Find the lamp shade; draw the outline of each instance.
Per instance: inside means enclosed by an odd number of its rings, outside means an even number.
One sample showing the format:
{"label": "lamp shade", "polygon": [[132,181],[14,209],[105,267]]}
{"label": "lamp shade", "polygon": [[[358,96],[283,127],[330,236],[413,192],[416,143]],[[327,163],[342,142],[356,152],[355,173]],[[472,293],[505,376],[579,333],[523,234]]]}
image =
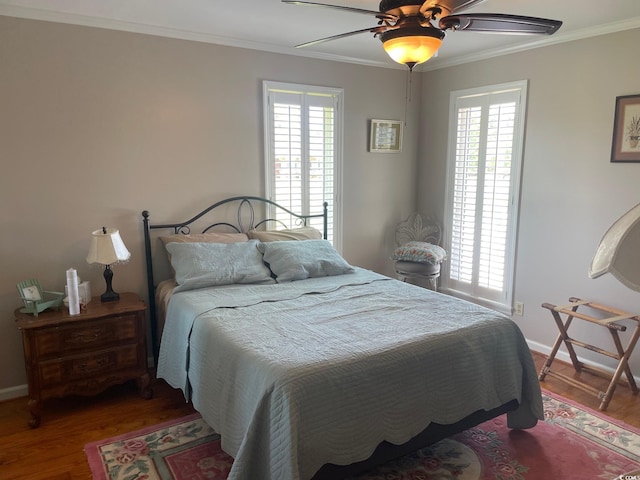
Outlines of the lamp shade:
{"label": "lamp shade", "polygon": [[589,278],[596,278],[606,273],[610,273],[622,283],[629,288],[636,291],[640,291],[640,204],[638,204],[618,219],[605,233],[596,251],[589,270]]}
{"label": "lamp shade", "polygon": [[108,228],[104,228],[92,232],[92,237],[89,252],[86,259],[88,263],[96,263],[104,265],[110,265],[119,262],[129,260],[130,254],[123,242],[117,229]]}
{"label": "lamp shade", "polygon": [[440,30],[430,27],[412,27],[394,30],[389,30],[381,34],[380,38],[383,43],[383,47],[389,56],[398,63],[406,65],[411,69],[416,65],[424,62],[430,59],[437,51],[441,46],[444,33]]}

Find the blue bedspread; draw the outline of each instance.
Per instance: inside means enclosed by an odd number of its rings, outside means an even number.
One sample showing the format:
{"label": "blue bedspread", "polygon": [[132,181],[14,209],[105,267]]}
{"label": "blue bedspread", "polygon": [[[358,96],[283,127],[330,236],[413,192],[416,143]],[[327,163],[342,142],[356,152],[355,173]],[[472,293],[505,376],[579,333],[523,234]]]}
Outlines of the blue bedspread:
{"label": "blue bedspread", "polygon": [[177,388],[181,388],[211,427],[222,435],[222,448],[235,458],[229,480],[308,480],[324,463],[348,464],[368,458],[381,441],[403,444],[432,422],[451,424],[480,409],[490,410],[516,398],[521,406],[507,415],[511,428],[530,428],[543,416],[542,403],[534,362],[521,332],[515,323],[499,313],[461,300],[404,283],[359,268],[354,274],[310,279],[287,284],[217,287],[175,294],[169,304],[160,351],[158,376]]}

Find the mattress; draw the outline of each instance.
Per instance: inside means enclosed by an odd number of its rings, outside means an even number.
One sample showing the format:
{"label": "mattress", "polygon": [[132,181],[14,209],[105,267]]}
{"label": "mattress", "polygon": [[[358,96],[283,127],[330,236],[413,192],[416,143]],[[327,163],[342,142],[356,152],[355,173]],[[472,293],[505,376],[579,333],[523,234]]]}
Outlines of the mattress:
{"label": "mattress", "polygon": [[158,363],[158,376],[176,388],[181,388],[210,426],[221,434],[222,448],[235,459],[228,480],[310,479],[324,463],[344,465],[368,458],[381,441],[403,444],[432,423],[451,424],[476,411],[493,409],[515,398],[520,406],[507,415],[511,428],[531,428],[543,415],[540,389],[533,360],[519,328],[509,318],[488,309],[358,268],[355,273],[272,285],[233,285],[175,293],[169,303]]}
{"label": "mattress", "polygon": [[155,293],[156,317],[158,338],[161,338],[169,302],[176,284],[175,280],[174,278],[162,281],[156,286]]}

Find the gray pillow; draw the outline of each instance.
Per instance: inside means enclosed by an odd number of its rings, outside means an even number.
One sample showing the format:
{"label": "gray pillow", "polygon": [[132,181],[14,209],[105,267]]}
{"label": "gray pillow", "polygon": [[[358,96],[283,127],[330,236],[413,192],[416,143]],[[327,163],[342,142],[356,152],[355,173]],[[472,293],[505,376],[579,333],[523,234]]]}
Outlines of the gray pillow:
{"label": "gray pillow", "polygon": [[355,272],[354,268],[347,263],[327,240],[319,240],[291,241],[282,241],[261,243],[258,248],[264,255],[264,261],[268,264],[278,283],[282,283],[316,277],[341,275]]}
{"label": "gray pillow", "polygon": [[166,247],[171,256],[171,263],[176,273],[175,277],[177,285],[173,292],[183,291],[214,286],[236,284],[259,284],[274,283],[269,268],[264,264],[261,252],[257,250],[258,240],[251,240],[246,242],[225,244],[217,243],[180,243],[174,242],[168,243]]}

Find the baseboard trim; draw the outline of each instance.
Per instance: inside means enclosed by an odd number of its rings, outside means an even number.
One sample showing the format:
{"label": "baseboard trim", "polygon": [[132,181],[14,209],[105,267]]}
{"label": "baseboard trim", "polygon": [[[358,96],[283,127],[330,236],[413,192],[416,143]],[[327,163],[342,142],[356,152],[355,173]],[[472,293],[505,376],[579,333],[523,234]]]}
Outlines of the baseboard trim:
{"label": "baseboard trim", "polygon": [[0,401],[8,400],[22,397],[26,397],[28,394],[28,385],[24,384],[25,385],[19,385],[17,386],[0,389]]}
{"label": "baseboard trim", "polygon": [[[526,340],[528,345],[531,350],[545,355],[549,355],[551,351],[551,347],[530,340]],[[586,365],[594,367],[609,373],[613,376],[615,372],[615,368],[609,367],[599,363],[583,359],[579,356],[579,360]],[[571,365],[571,359],[569,353],[562,349],[557,353],[555,358]],[[640,376],[636,375],[633,375],[635,381],[638,385],[640,382]],[[626,378],[623,374],[622,379]]]}

